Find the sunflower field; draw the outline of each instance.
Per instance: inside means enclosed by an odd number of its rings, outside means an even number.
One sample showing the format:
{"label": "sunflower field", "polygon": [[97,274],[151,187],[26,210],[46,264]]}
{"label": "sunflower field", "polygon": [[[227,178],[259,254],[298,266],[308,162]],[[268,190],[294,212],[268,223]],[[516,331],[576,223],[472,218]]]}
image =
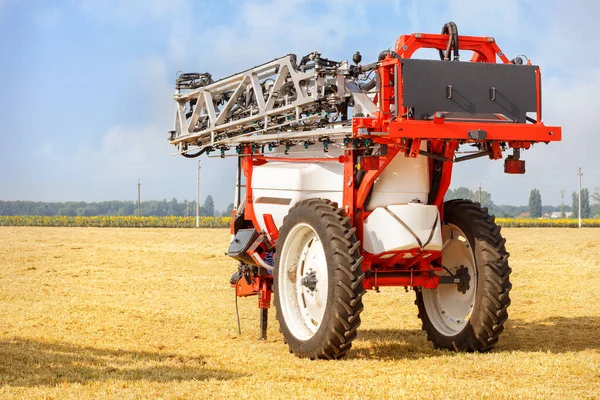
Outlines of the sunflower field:
{"label": "sunflower field", "polygon": [[[195,216],[190,217],[172,216],[144,216],[140,217],[136,216],[33,216],[0,216],[0,226],[38,226],[61,227],[119,227],[142,228],[193,228],[197,225]],[[229,228],[232,217],[200,217],[200,227],[205,228]]]}
{"label": "sunflower field", "polygon": [[[120,227],[143,228],[194,228],[196,224],[196,217],[166,216],[74,216],[0,216],[0,226],[38,226],[61,227]],[[578,219],[542,219],[520,218],[496,218],[496,224],[505,227],[543,227],[572,228],[578,227]],[[229,228],[231,221],[231,217],[200,217],[200,228]],[[600,227],[600,219],[582,219],[582,227]]]}
{"label": "sunflower field", "polygon": [[[501,226],[506,227],[546,227],[569,228],[578,228],[578,220],[565,218],[557,219],[514,218],[496,218],[496,223]],[[582,227],[600,227],[600,221],[599,217],[594,219],[582,219]]]}

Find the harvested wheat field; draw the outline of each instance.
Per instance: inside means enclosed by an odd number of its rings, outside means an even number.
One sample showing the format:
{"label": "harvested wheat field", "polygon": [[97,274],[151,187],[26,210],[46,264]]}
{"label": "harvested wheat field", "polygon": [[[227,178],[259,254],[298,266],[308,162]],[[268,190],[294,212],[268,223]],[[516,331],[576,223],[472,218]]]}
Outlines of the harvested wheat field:
{"label": "harvested wheat field", "polygon": [[509,322],[497,348],[487,354],[459,354],[433,349],[420,329],[412,291],[406,292],[401,288],[383,288],[381,293],[367,293],[359,337],[344,361],[311,361],[295,358],[283,343],[272,311],[268,342],[259,342],[256,298],[240,299],[242,334],[237,334],[233,291],[227,282],[236,264],[223,255],[229,239],[229,230],[0,227],[0,398],[40,397],[45,398],[369,398],[600,398],[600,229],[561,229],[557,228],[503,229],[511,256],[513,290]]}

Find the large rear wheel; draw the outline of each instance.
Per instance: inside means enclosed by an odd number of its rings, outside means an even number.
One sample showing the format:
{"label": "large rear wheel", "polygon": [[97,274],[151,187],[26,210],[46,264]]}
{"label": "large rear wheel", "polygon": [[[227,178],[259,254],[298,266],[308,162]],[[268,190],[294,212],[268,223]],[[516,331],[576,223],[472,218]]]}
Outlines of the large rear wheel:
{"label": "large rear wheel", "polygon": [[509,292],[512,286],[509,279],[510,269],[507,262],[509,255],[505,248],[505,240],[500,233],[500,227],[495,224],[494,217],[489,215],[486,209],[468,200],[453,200],[445,203],[444,213],[442,262],[443,268],[441,275],[450,275],[460,278],[461,284],[444,284],[435,289],[418,289],[416,299],[423,330],[427,332],[428,339],[437,347],[458,351],[487,351],[496,344],[508,317],[507,309],[510,304]]}
{"label": "large rear wheel", "polygon": [[300,357],[314,358],[340,358],[349,350],[359,325],[364,291],[362,284],[363,274],[361,267],[360,244],[355,237],[355,228],[351,227],[349,219],[334,203],[323,199],[310,199],[298,203],[292,207],[284,220],[276,246],[273,287],[278,319],[283,336],[291,352]]}

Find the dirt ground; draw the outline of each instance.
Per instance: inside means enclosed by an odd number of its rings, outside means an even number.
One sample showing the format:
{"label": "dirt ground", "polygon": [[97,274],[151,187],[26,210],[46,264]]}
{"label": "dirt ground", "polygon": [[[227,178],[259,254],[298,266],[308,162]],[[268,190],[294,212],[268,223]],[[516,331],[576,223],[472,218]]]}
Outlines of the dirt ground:
{"label": "dirt ground", "polygon": [[503,230],[511,256],[512,284],[510,318],[497,348],[486,354],[459,354],[433,349],[419,326],[413,292],[399,288],[383,288],[381,293],[369,292],[364,298],[365,306],[359,336],[344,361],[308,361],[292,356],[283,342],[272,310],[268,341],[259,343],[256,298],[240,299],[242,334],[237,334],[233,291],[227,283],[236,263],[224,256],[229,237],[228,230],[1,227],[0,236],[0,398],[286,398],[600,398],[600,229],[516,228]]}

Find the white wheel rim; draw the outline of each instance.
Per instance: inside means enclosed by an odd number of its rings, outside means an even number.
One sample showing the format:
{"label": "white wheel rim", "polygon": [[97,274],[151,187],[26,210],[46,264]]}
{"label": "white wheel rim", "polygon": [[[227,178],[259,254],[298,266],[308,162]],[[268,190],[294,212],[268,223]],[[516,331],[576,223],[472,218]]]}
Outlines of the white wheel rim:
{"label": "white wheel rim", "polygon": [[[328,288],[328,273],[326,257],[322,242],[315,231],[309,224],[299,223],[292,228],[286,238],[279,261],[278,272],[278,295],[282,315],[290,332],[297,338],[301,340],[308,340],[316,333],[321,325],[327,304]],[[302,284],[302,279],[311,276],[315,278],[314,290]]]}
{"label": "white wheel rim", "polygon": [[[444,284],[435,289],[423,289],[422,293],[424,306],[430,321],[438,332],[446,336],[453,336],[461,332],[467,325],[472,313],[475,304],[477,281],[477,273],[476,264],[472,247],[463,231],[454,224],[443,225],[443,238],[442,265],[454,274],[463,266],[467,268],[470,278],[469,287],[464,294],[458,290],[457,284]],[[450,275],[448,271],[444,270],[438,275]]]}

